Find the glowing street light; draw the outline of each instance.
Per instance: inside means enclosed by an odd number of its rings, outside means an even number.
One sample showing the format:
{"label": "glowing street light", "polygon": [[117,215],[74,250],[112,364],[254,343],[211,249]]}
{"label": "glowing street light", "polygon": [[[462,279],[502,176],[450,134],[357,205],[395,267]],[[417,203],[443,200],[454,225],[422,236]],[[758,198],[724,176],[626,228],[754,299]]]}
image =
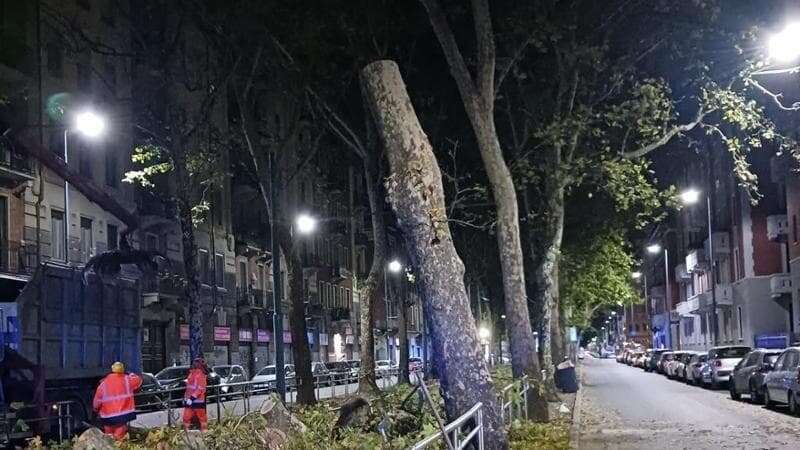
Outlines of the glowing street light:
{"label": "glowing street light", "polygon": [[631,277],[634,279],[640,279],[642,275],[642,273],[638,271],[631,273]]}
{"label": "glowing street light", "polygon": [[300,214],[296,219],[296,228],[299,233],[305,235],[313,233],[316,229],[317,225],[317,220],[313,217],[307,214]]}
{"label": "glowing street light", "polygon": [[401,271],[403,267],[401,263],[397,260],[393,260],[389,262],[388,266],[388,270],[393,273],[397,273]]}
{"label": "glowing street light", "polygon": [[660,253],[662,248],[660,244],[656,243],[649,245],[646,248],[647,251],[652,254],[656,254]]}
{"label": "glowing street light", "polygon": [[612,311],[611,314],[613,316],[615,316],[617,314],[616,311]]}
{"label": "glowing street light", "polygon": [[774,59],[781,62],[790,62],[800,57],[800,22],[796,22],[787,25],[782,31],[772,36],[769,41],[768,46],[769,56]]}
{"label": "glowing street light", "polygon": [[489,339],[491,335],[491,331],[487,328],[483,326],[479,328],[479,335],[480,339],[484,340],[488,340]]}
{"label": "glowing street light", "polygon": [[103,117],[90,110],[86,110],[79,113],[75,117],[75,130],[87,137],[94,138],[102,135],[106,127],[105,121]]}
{"label": "glowing street light", "polygon": [[701,193],[698,189],[690,188],[680,193],[679,197],[683,204],[688,205],[697,203],[700,198]]}

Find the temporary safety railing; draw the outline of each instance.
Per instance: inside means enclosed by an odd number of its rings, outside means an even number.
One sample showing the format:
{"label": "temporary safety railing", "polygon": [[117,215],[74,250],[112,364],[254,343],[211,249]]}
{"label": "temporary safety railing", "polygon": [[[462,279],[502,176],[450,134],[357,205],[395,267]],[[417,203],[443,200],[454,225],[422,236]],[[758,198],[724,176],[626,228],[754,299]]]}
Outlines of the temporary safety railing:
{"label": "temporary safety railing", "polygon": [[[16,405],[13,409],[0,412],[0,446],[5,447],[10,445],[12,441],[31,437],[41,432],[49,434],[60,443],[71,438],[73,431],[73,417],[71,413],[73,405],[71,401],[63,401],[59,402],[49,403],[41,405],[32,404],[22,405]],[[52,428],[57,425],[56,431]]]}
{"label": "temporary safety railing", "polygon": [[[206,398],[207,408],[215,408],[217,421],[227,416],[248,414],[253,408],[253,402],[263,401],[265,396],[275,391],[275,381],[249,381],[208,386]],[[178,422],[179,414],[183,407],[184,387],[147,391],[135,394],[137,410],[139,414],[161,411],[166,412],[166,422],[169,427]],[[314,391],[317,399],[331,398],[357,392],[358,375],[348,370],[315,375],[315,384]],[[398,373],[396,369],[378,371],[376,379],[378,386],[384,389],[396,383]],[[295,377],[287,378],[287,392],[285,400],[287,404],[295,403],[296,391]]]}
{"label": "temporary safety railing", "polygon": [[[415,444],[410,450],[418,450],[426,448],[433,443],[437,443],[442,439],[450,449],[456,450],[460,450],[465,448],[471,444],[479,450],[484,450],[483,418],[482,403],[478,402],[469,410],[461,416],[445,426],[443,431],[438,431]],[[467,432],[464,431],[464,425],[472,424],[472,428]]]}
{"label": "temporary safety railing", "polygon": [[528,419],[528,393],[530,389],[530,384],[527,374],[520,379],[516,380],[503,388],[501,397],[502,401],[501,416],[503,422],[507,424],[517,418]]}

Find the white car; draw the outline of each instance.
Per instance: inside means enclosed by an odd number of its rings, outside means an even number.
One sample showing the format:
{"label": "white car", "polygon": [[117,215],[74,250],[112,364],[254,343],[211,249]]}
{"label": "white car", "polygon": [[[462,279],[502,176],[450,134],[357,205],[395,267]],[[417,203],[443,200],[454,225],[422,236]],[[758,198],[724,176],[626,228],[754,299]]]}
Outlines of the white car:
{"label": "white car", "polygon": [[[276,365],[269,365],[258,371],[252,378],[252,388],[257,391],[271,391],[276,389]],[[293,364],[285,364],[284,369],[287,389],[294,385],[295,370]]]}
{"label": "white car", "polygon": [[722,384],[727,384],[730,379],[730,376],[734,368],[745,355],[751,351],[751,348],[746,346],[724,346],[711,348],[708,352],[708,363],[711,369],[710,382],[712,389],[716,389]]}
{"label": "white car", "polygon": [[383,376],[389,374],[392,368],[392,364],[390,360],[377,360],[375,363],[375,371],[378,376]]}

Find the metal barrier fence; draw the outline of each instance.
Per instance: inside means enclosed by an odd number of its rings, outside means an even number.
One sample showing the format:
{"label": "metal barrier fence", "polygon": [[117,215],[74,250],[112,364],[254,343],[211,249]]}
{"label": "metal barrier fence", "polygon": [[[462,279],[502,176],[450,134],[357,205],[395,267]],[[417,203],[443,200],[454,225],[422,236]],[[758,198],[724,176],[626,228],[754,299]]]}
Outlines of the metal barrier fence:
{"label": "metal barrier fence", "polygon": [[[258,407],[268,394],[275,392],[275,381],[249,381],[208,386],[206,397],[207,409],[215,408],[217,422],[228,416],[237,416],[246,414],[252,411],[254,406]],[[172,426],[180,422],[180,414],[183,408],[184,386],[168,389],[160,389],[148,392],[135,393],[137,413],[144,414],[161,411],[166,413],[166,426]],[[358,375],[348,370],[315,375],[314,392],[317,400],[336,397],[357,392]],[[376,374],[376,382],[380,388],[385,389],[397,383],[398,369],[382,370]],[[296,391],[295,378],[287,378],[286,404],[293,404],[296,400]]]}
{"label": "metal barrier fence", "polygon": [[502,403],[501,416],[503,423],[508,424],[516,418],[528,419],[528,393],[530,389],[530,384],[527,374],[520,379],[514,381],[503,388],[501,396]]}
{"label": "metal barrier fence", "polygon": [[[471,444],[476,444],[478,450],[484,450],[483,420],[482,403],[478,402],[468,411],[450,423],[445,426],[443,431],[438,431],[415,444],[410,450],[418,450],[426,448],[430,445],[443,439],[451,449],[458,450],[464,449]],[[472,429],[465,433],[463,427],[472,421]]]}
{"label": "metal barrier fence", "polygon": [[[0,412],[0,446],[4,447],[10,445],[12,441],[32,437],[37,434],[31,430],[47,430],[52,433],[53,426],[57,426],[57,430],[54,434],[60,444],[66,439],[71,438],[73,430],[73,417],[71,413],[73,405],[72,401],[62,401],[40,405],[18,405],[12,411],[6,410]],[[31,417],[26,417],[25,410],[32,410]]]}

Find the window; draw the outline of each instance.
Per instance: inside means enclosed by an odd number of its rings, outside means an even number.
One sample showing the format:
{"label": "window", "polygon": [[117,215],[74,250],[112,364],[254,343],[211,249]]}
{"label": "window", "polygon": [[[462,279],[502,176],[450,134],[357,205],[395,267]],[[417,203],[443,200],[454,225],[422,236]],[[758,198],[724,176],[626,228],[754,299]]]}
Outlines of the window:
{"label": "window", "polygon": [[778,358],[775,362],[773,366],[776,370],[781,370],[782,368],[788,352],[783,352]]}
{"label": "window", "polygon": [[63,77],[63,54],[62,49],[56,42],[50,42],[46,44],[47,70],[50,76],[57,78]]}
{"label": "window", "polygon": [[227,313],[225,309],[223,308],[218,308],[216,312],[217,314],[217,326],[227,326]]}
{"label": "window", "polygon": [[51,210],[51,220],[52,252],[52,256],[54,259],[65,260],[65,249],[64,234],[65,230],[64,213],[60,211]]}
{"label": "window", "polygon": [[786,357],[781,370],[788,371],[794,371],[800,362],[800,358],[798,352],[794,351],[790,351],[786,353]]}
{"label": "window", "polygon": [[216,253],[215,256],[214,264],[215,278],[215,285],[220,286],[224,286],[224,268],[225,266],[224,255]]}
{"label": "window", "polygon": [[81,251],[84,263],[89,259],[92,255],[93,251],[92,226],[92,220],[88,218],[81,217],[80,222],[80,229]]}
{"label": "window", "polygon": [[203,248],[198,251],[198,276],[199,280],[203,283],[208,284],[209,280],[209,252]]}
{"label": "window", "polygon": [[112,250],[117,249],[119,245],[118,242],[118,230],[116,225],[107,224],[107,249]]}
{"label": "window", "polygon": [[118,187],[119,182],[117,160],[117,156],[112,152],[110,151],[105,153],[105,182],[107,186],[114,187]]}
{"label": "window", "polygon": [[244,261],[240,261],[239,264],[239,284],[241,288],[244,288],[248,286],[247,271],[247,263]]}
{"label": "window", "polygon": [[743,323],[742,310],[741,306],[737,306],[737,315],[738,333],[738,337],[741,341],[743,338]]}
{"label": "window", "polygon": [[734,251],[734,276],[735,280],[738,280],[742,278],[741,271],[741,265],[739,255],[740,255],[739,248],[735,246]]}
{"label": "window", "polygon": [[149,233],[146,235],[145,242],[146,250],[153,251],[157,251],[158,249],[158,236],[154,234]]}

